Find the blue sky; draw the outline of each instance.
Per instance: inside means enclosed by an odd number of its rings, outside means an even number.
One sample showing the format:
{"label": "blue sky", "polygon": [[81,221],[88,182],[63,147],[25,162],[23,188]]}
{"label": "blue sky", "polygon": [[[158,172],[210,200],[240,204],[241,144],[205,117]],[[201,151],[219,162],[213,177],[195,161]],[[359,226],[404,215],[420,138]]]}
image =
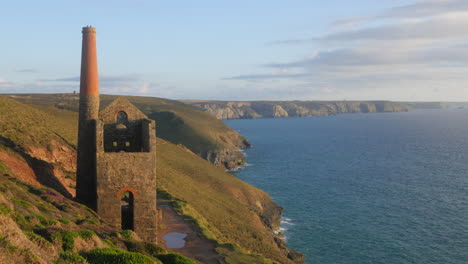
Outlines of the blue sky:
{"label": "blue sky", "polygon": [[5,1],[0,4],[2,31],[0,70],[0,93],[37,92],[71,92],[78,89],[81,47],[81,27],[92,24],[97,30],[100,83],[102,93],[154,96],[176,99],[263,100],[367,100],[376,99],[428,101],[433,100],[456,101],[468,99],[468,0],[339,0],[317,1],[313,0],[227,1],[116,1],[105,0],[85,1],[45,1]]}

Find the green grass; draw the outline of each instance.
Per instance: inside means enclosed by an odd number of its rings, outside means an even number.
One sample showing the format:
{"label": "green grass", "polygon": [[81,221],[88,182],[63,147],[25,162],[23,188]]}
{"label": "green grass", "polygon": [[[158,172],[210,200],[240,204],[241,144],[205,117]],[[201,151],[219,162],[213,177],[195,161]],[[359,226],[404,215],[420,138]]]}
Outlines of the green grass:
{"label": "green grass", "polygon": [[272,264],[272,261],[264,258],[263,256],[256,254],[249,254],[243,249],[231,244],[220,245],[220,246],[216,248],[217,253],[225,257],[224,261],[228,264],[248,264],[252,263],[261,264]]}
{"label": "green grass", "polygon": [[50,247],[52,244],[47,240],[41,236],[31,231],[23,231],[23,233],[27,236],[29,240],[34,242],[35,244],[40,246],[41,247]]}
{"label": "green grass", "polygon": [[8,175],[8,169],[0,160],[0,176],[7,175]]}
{"label": "green grass", "polygon": [[66,225],[70,224],[70,221],[67,219],[62,218],[58,220],[60,221],[58,222],[62,222],[61,223]]}
{"label": "green grass", "polygon": [[124,238],[128,240],[132,240],[132,233],[134,233],[130,230],[125,230],[121,232],[121,234]]}
{"label": "green grass", "polygon": [[[275,243],[272,230],[264,226],[261,220],[262,211],[256,204],[269,205],[273,204],[268,195],[233,176],[180,146],[158,139],[157,154],[157,170],[158,188],[166,193],[166,198],[187,221],[197,227],[202,235],[215,242],[221,247],[225,244],[236,244],[233,250],[223,251],[225,258],[240,259],[244,257],[261,259],[255,254],[261,254],[280,263],[290,263]],[[56,192],[46,188],[38,188],[24,185],[10,177],[0,177],[0,194],[4,195],[6,200],[17,199],[31,204],[28,208],[19,203],[10,202],[9,206],[14,206],[14,211],[0,205],[0,213],[10,215],[24,231],[33,231],[52,242],[55,238],[63,243],[63,250],[70,250],[76,234],[66,234],[65,240],[62,233],[48,227],[57,220],[67,228],[76,232],[89,229],[118,246],[117,237],[107,236],[98,229],[106,224],[101,223],[96,215],[89,212],[87,208],[71,201]],[[0,96],[0,112],[8,108],[18,110],[17,116],[10,115],[8,119],[1,119],[0,135],[9,139],[12,137],[14,142],[23,146],[38,144],[45,146],[53,139],[65,143],[74,140],[66,138],[76,133],[76,126],[67,125],[59,130],[60,122],[76,123],[76,119],[61,118],[59,113],[70,113],[65,110],[60,110],[56,118],[50,118],[46,110],[39,110],[47,105],[34,108]],[[194,130],[205,131],[200,133],[210,134],[210,128],[217,127],[220,123],[205,120],[206,113],[194,111],[191,107],[168,100],[160,99],[159,108],[155,108],[145,100],[152,102],[154,98],[139,98],[141,108],[150,111],[175,111],[175,116],[186,124],[200,122]],[[24,217],[36,217],[35,226]],[[24,130],[24,134],[14,135],[17,128]],[[37,218],[39,210],[45,219]],[[208,128],[200,128],[209,122]],[[49,121],[58,124],[49,126]],[[218,128],[223,131],[224,124]],[[0,113],[0,118],[5,117]],[[11,124],[19,122],[23,124]],[[149,106],[145,107],[146,102]]]}
{"label": "green grass", "polygon": [[67,252],[60,252],[58,260],[53,263],[56,264],[87,264],[88,262],[87,260],[77,253]]}
{"label": "green grass", "polygon": [[158,255],[157,257],[165,264],[196,264],[196,263],[192,261],[192,260],[181,255],[177,254],[169,253],[171,254]]}
{"label": "green grass", "polygon": [[[47,188],[36,188],[23,183],[11,177],[0,177],[0,200],[0,215],[11,218],[20,228],[29,240],[44,250],[62,250],[59,257],[54,263],[62,264],[81,263],[103,263],[102,260],[107,260],[111,263],[163,263],[156,259],[157,255],[169,253],[165,250],[150,243],[126,240],[130,238],[131,232],[122,232],[126,239],[118,235],[107,237],[109,226],[105,223],[100,222],[95,214],[85,214],[90,209],[65,198],[61,201],[70,207],[70,212],[60,210],[52,204],[53,200],[45,202],[42,198],[46,193],[56,195],[58,194]],[[85,240],[93,236],[98,236],[94,239],[100,239],[110,247],[126,245],[132,253],[114,249],[105,249],[93,251],[87,255],[88,260],[73,252],[75,248],[75,241],[78,236]],[[21,263],[36,263],[37,257],[27,248],[12,246],[7,237],[0,237],[0,246],[11,252],[13,258],[17,259]],[[77,226],[73,222],[83,215],[88,215],[95,224],[83,223]],[[64,228],[49,226],[60,222],[68,224]],[[41,215],[36,213],[40,204],[44,209]],[[25,209],[24,203],[29,204]],[[187,259],[180,256],[179,259]]]}
{"label": "green grass", "polygon": [[124,242],[126,246],[128,251],[135,252],[155,257],[162,254],[167,254],[167,250],[153,244],[144,242],[136,241],[130,241],[128,240]]}
{"label": "green grass", "polygon": [[5,205],[4,204],[0,204],[0,215],[7,215],[11,213],[13,211]]}
{"label": "green grass", "polygon": [[[264,255],[268,258],[276,259],[283,263],[289,263],[277,247],[273,239],[272,231],[262,226],[258,216],[255,211],[259,209],[255,207],[256,202],[271,203],[271,199],[263,192],[203,160],[197,156],[183,150],[183,148],[172,144],[160,144],[158,148],[157,156],[158,164],[157,168],[159,192],[160,199],[165,199],[173,205],[178,213],[182,215],[187,221],[195,225],[204,236],[220,244],[233,243],[252,252]],[[247,255],[240,251],[234,251],[236,255]],[[229,252],[224,252],[229,255]]]}
{"label": "green grass", "polygon": [[79,231],[78,234],[81,238],[85,239],[93,236],[97,234],[95,232],[91,230],[85,229],[86,230]]}
{"label": "green grass", "polygon": [[74,241],[77,236],[78,238],[78,233],[68,230],[63,230],[62,233],[62,247],[64,251],[69,251],[73,249],[74,247]]}
{"label": "green grass", "polygon": [[[231,129],[221,121],[209,114],[189,105],[177,101],[153,97],[149,97],[127,96],[130,102],[134,104],[142,111],[157,122],[157,136],[175,144],[182,144],[195,153],[205,158],[211,153],[217,153],[228,149],[232,152],[237,152],[239,147],[243,147],[244,138],[236,132]],[[55,128],[56,132],[64,137],[70,143],[76,144],[76,132],[77,116],[75,112],[78,111],[78,96],[71,94],[21,94],[9,96],[21,102],[26,103],[43,113],[56,117],[54,121],[63,126],[59,131]],[[101,109],[105,107],[118,96],[113,95],[101,95]],[[70,127],[70,120],[74,120],[74,127]]]}
{"label": "green grass", "polygon": [[91,264],[102,264],[106,263],[119,264],[146,264],[161,263],[160,261],[142,254],[138,253],[122,251],[123,250],[112,248],[98,248],[82,254],[85,259]]}
{"label": "green grass", "polygon": [[8,139],[15,144],[25,148],[29,146],[48,146],[52,140],[65,143],[72,146],[76,144],[76,136],[77,126],[76,122],[71,122],[57,115],[53,115],[34,107],[20,103],[4,96],[0,96],[0,121],[2,124],[0,127],[0,136]]}

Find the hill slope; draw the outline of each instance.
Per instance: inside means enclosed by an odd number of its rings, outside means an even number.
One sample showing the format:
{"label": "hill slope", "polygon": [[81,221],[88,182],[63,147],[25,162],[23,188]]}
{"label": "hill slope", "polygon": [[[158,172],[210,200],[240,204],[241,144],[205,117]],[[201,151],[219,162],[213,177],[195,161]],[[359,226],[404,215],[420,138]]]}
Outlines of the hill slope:
{"label": "hill slope", "polygon": [[[93,211],[66,198],[52,189],[25,184],[10,176],[7,168],[0,163],[0,221],[0,263],[4,264],[29,263],[57,263],[62,264],[83,263],[134,263],[195,264],[195,262],[182,256],[175,254],[157,246],[143,242],[131,231],[122,232],[101,221]],[[184,261],[175,262],[163,260],[176,256]]]}
{"label": "hill slope", "polygon": [[[191,225],[198,229],[199,235],[212,241],[215,245],[216,254],[227,263],[293,263],[292,259],[301,262],[301,255],[286,248],[285,244],[273,232],[278,226],[282,209],[266,194],[231,175],[201,158],[182,146],[158,139],[157,153],[158,157],[157,175],[160,200],[166,200]],[[60,200],[73,203],[65,197],[74,195],[74,163],[76,157],[75,146],[76,139],[71,135],[76,135],[76,113],[52,108],[32,107],[4,97],[0,97],[0,144],[0,170],[13,177],[37,186],[46,185],[55,188],[65,196]],[[18,187],[18,191],[10,194],[7,200],[16,199],[28,194],[29,187]],[[43,207],[43,214],[55,215],[55,212]],[[62,215],[69,221],[76,221],[66,215]],[[70,160],[73,165],[65,168]],[[22,185],[13,180],[11,184]],[[29,204],[36,198],[26,200]],[[98,238],[103,239],[104,235],[99,234]],[[6,204],[2,199],[0,203]]]}
{"label": "hill slope", "polygon": [[[222,166],[229,169],[234,168],[244,163],[244,156],[239,149],[251,146],[246,139],[212,116],[195,108],[180,102],[161,98],[129,96],[127,98],[141,110],[151,118],[155,120],[158,126],[157,131],[158,136],[175,144],[182,144],[198,155],[218,166]],[[12,99],[35,106],[50,107],[61,109],[65,109],[77,112],[78,108],[79,95],[69,94],[18,94],[16,95],[7,95]],[[101,95],[101,109],[107,105],[117,97],[112,95]]]}

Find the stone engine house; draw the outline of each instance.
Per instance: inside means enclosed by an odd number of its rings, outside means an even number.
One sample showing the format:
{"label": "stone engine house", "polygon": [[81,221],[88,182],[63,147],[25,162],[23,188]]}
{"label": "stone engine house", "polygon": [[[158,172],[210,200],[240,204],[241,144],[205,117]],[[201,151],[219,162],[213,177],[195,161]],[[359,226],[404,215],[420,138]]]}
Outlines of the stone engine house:
{"label": "stone engine house", "polygon": [[123,229],[132,229],[143,239],[147,241],[156,242],[157,227],[156,222],[157,217],[156,202],[156,142],[155,121],[151,120],[133,105],[123,98],[118,98],[99,113],[100,117],[96,126],[96,168],[97,176],[96,180],[97,210],[98,215],[108,222]]}
{"label": "stone engine house", "polygon": [[99,90],[96,47],[96,30],[92,27],[84,27],[81,68],[78,140],[77,171],[77,200],[95,210],[102,219],[116,227],[133,230],[144,240],[153,243],[157,243],[156,166],[156,124],[125,98],[119,97],[99,112]]}

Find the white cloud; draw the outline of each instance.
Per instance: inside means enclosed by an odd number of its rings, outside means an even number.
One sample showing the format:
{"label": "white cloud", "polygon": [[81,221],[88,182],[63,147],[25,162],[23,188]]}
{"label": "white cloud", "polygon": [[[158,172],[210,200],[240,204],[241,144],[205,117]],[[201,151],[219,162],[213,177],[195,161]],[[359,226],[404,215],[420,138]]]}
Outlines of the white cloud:
{"label": "white cloud", "polygon": [[150,85],[150,83],[146,82],[145,82],[141,88],[140,88],[138,92],[142,94],[144,94],[148,93]]}
{"label": "white cloud", "polygon": [[[295,87],[300,87],[294,99],[316,99],[317,97],[327,99],[342,99],[341,96],[349,99],[438,100],[460,99],[461,95],[468,101],[467,85],[468,81],[468,41],[468,0],[428,0],[391,8],[373,16],[348,18],[338,22],[339,28],[333,27],[322,36],[290,39],[272,43],[292,46],[306,44],[315,46],[314,50],[302,59],[291,61],[270,63],[262,66],[283,71],[285,73],[259,73],[242,75],[226,78],[228,80],[246,80],[267,81],[273,79],[289,80],[300,83]],[[333,95],[337,98],[329,98]]]}
{"label": "white cloud", "polygon": [[1,78],[0,79],[0,88],[9,88],[13,87],[14,83],[13,85],[13,82],[6,81],[5,79]]}

